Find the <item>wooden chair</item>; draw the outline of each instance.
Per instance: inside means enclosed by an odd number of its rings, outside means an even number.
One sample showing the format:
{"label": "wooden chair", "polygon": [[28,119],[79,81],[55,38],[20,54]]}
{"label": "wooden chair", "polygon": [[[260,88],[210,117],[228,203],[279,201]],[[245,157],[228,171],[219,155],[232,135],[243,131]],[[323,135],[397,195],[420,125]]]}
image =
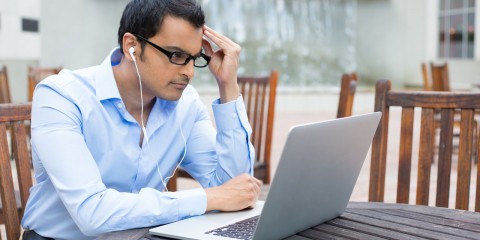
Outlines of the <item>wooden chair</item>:
{"label": "wooden chair", "polygon": [[[5,224],[7,239],[19,239],[21,233],[20,220],[23,215],[23,208],[26,204],[29,194],[29,190],[32,185],[31,166],[31,162],[29,152],[27,145],[27,138],[25,130],[25,123],[31,120],[31,103],[11,104],[0,104],[0,191],[2,207],[0,215],[0,223]],[[13,158],[15,162],[14,168],[16,173],[12,175],[12,170],[10,153],[8,145],[7,128],[13,128],[13,133],[11,137],[11,143],[14,147]],[[13,183],[18,182],[18,190],[19,194],[17,194]],[[18,195],[20,196],[20,200],[15,197]],[[13,177],[15,174],[17,181]]]}
{"label": "wooden chair", "polygon": [[426,63],[421,63],[421,68],[423,84],[423,90],[428,91],[432,91],[432,85],[431,74],[429,71]]}
{"label": "wooden chair", "polygon": [[[452,141],[455,109],[461,112],[457,176],[455,209],[468,209],[470,192],[470,179],[472,150],[474,121],[474,111],[480,108],[480,93],[418,91],[391,91],[391,83],[387,80],[381,80],[376,83],[375,106],[374,111],[381,111],[383,115],[372,143],[371,156],[371,167],[369,189],[369,201],[380,202],[384,201],[388,129],[390,107],[401,107],[402,111],[400,135],[397,203],[408,203],[409,199],[410,180],[411,172],[414,112],[415,108],[421,108],[421,115],[416,196],[416,205],[428,205],[429,197],[430,180],[435,134],[435,112],[438,108],[441,113],[440,125],[441,127],[439,149],[438,173],[435,205],[441,207],[448,207],[451,169],[452,171]],[[480,178],[477,177],[475,205],[475,211],[480,211]],[[477,171],[480,177],[480,167]],[[479,147],[478,142],[475,148]]]}
{"label": "wooden chair", "polygon": [[421,63],[421,68],[423,83],[423,90],[428,91],[451,91],[449,78],[448,63],[438,63],[430,62],[430,68],[429,70],[426,63]]}
{"label": "wooden chair", "polygon": [[438,64],[431,62],[430,64],[431,70],[432,90],[435,91],[451,91],[450,84],[448,67],[448,63]]}
{"label": "wooden chair", "polygon": [[349,74],[343,74],[341,80],[341,85],[339,97],[339,101],[337,111],[337,118],[341,118],[351,116],[352,114],[354,96],[355,94],[358,81],[357,75],[356,73],[353,73]]}
{"label": "wooden chair", "polygon": [[[246,106],[246,110],[252,130],[251,142],[255,149],[255,156],[254,173],[255,177],[262,180],[266,184],[270,183],[270,160],[274,119],[274,115],[276,96],[276,91],[279,72],[275,70],[266,76],[238,76],[238,84]],[[171,191],[177,190],[176,182],[177,176],[192,178],[184,169],[178,169],[178,174],[170,179],[167,188]]]}
{"label": "wooden chair", "polygon": [[34,89],[39,82],[45,78],[51,75],[57,74],[61,71],[62,67],[54,68],[31,67],[30,67],[28,69],[28,101],[32,101]]}
{"label": "wooden chair", "polygon": [[[438,63],[430,62],[430,69],[428,69],[426,63],[422,63],[421,67],[422,71],[423,81],[423,89],[427,91],[453,91],[450,87],[448,64],[447,62],[442,63]],[[457,110],[454,119],[454,129],[458,131],[454,131],[454,138],[458,138],[458,133],[460,114]],[[473,135],[474,140],[477,141],[477,120],[474,121],[475,125]],[[478,163],[476,158],[477,152],[475,148],[474,150],[473,162]],[[436,128],[439,129],[440,125],[438,121],[436,123]],[[436,119],[438,120],[439,116],[439,112],[437,110]],[[459,146],[454,145],[455,149]]]}
{"label": "wooden chair", "polygon": [[0,70],[0,103],[11,103],[11,99],[9,83],[8,77],[7,70],[6,66],[3,66]]}

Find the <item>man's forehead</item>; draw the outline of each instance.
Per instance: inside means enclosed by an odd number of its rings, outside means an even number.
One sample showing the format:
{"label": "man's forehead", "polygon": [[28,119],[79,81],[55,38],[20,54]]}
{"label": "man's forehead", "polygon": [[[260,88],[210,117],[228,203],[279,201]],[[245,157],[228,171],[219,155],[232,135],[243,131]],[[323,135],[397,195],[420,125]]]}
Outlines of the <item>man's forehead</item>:
{"label": "man's forehead", "polygon": [[187,21],[183,19],[179,18],[170,17],[166,17],[163,22],[160,30],[153,38],[157,40],[165,46],[173,47],[178,48],[191,54],[197,54],[200,52],[202,44],[203,32],[202,28],[197,28]]}

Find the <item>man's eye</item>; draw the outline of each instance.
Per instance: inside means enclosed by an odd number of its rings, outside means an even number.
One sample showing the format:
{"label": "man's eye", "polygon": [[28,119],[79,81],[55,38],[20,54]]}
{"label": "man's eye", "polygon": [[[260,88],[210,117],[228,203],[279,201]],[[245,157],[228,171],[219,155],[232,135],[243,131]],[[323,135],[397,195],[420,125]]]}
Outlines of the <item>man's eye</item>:
{"label": "man's eye", "polygon": [[172,58],[177,59],[184,59],[182,60],[186,59],[188,55],[185,54],[180,52],[175,52],[172,54]]}

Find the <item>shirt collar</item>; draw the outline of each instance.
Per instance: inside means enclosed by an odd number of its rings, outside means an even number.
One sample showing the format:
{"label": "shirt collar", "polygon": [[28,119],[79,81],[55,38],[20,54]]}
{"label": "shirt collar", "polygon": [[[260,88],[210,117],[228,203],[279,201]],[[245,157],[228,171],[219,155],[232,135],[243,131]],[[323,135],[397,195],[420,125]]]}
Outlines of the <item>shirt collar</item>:
{"label": "shirt collar", "polygon": [[112,67],[118,64],[123,56],[118,48],[114,48],[110,53],[104,60],[99,67],[99,69],[96,74],[95,80],[96,88],[96,96],[98,100],[112,99],[113,98],[121,99],[120,93],[119,93],[117,84],[114,76]]}

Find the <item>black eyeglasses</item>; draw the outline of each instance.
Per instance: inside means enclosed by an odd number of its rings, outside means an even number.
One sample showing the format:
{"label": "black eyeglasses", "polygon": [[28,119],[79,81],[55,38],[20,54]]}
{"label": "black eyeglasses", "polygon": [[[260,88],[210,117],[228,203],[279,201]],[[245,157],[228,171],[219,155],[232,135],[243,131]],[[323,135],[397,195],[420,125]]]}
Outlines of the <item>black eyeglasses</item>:
{"label": "black eyeglasses", "polygon": [[192,59],[194,62],[194,66],[200,68],[206,67],[209,63],[211,57],[206,55],[202,53],[201,52],[199,56],[193,56],[187,53],[183,52],[171,52],[151,42],[145,38],[137,34],[133,34],[133,35],[142,40],[146,42],[152,46],[156,49],[163,53],[168,57],[170,62],[177,65],[185,65],[189,63]]}

